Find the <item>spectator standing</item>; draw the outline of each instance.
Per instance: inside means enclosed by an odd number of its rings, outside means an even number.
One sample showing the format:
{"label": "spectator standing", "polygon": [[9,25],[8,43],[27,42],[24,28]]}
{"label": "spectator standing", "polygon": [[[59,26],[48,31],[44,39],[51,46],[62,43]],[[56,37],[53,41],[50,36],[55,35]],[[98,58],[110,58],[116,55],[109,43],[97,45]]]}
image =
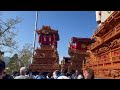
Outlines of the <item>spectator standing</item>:
{"label": "spectator standing", "polygon": [[28,75],[27,77],[26,74],[27,70],[26,67],[21,67],[20,70],[20,75],[15,77],[14,79],[29,79]]}

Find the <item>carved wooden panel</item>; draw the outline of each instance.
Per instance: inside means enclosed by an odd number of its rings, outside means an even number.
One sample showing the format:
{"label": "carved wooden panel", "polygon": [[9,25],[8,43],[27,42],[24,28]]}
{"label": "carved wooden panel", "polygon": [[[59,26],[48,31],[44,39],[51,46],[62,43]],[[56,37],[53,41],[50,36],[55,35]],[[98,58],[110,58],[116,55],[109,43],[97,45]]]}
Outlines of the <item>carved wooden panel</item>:
{"label": "carved wooden panel", "polygon": [[98,61],[94,62],[93,62],[92,53],[91,55],[89,54],[90,56],[86,58],[88,61],[89,62],[85,64],[83,68],[84,68],[88,66],[93,68],[95,72],[95,76],[99,77],[110,78],[119,78],[120,80],[120,11],[114,11],[114,12],[110,17],[106,19],[106,21],[99,26],[95,32],[93,36],[96,36],[102,39],[101,43],[100,44],[100,40],[96,39],[96,42],[92,43],[94,44],[89,45],[89,50],[90,50],[95,53],[94,54],[96,56],[96,60]]}
{"label": "carved wooden panel", "polygon": [[[46,45],[45,47],[45,45],[42,47],[37,49],[36,52],[35,56],[34,57],[33,64],[31,66],[32,71],[36,71],[34,70],[48,72],[49,71],[50,72],[54,70],[59,69],[58,65],[59,67],[59,58],[57,50],[56,51],[54,47],[54,49]],[[47,47],[47,49],[44,48]]]}

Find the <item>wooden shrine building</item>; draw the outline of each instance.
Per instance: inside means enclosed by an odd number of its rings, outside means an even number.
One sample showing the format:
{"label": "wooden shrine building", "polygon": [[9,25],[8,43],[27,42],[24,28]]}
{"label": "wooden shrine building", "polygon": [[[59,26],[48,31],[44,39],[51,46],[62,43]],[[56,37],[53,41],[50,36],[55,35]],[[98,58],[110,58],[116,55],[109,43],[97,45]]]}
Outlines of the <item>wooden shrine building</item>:
{"label": "wooden shrine building", "polygon": [[71,64],[71,57],[63,57],[62,61],[61,62],[61,71],[64,69],[69,70],[69,68]]}

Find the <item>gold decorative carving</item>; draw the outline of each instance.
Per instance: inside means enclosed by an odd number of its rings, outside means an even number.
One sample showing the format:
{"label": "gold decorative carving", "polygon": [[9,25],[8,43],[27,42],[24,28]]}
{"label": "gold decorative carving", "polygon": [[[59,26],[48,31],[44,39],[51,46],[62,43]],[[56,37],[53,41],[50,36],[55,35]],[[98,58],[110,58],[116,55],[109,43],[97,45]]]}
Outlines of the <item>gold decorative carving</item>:
{"label": "gold decorative carving", "polygon": [[45,57],[45,55],[46,54],[42,53],[41,52],[40,57]]}
{"label": "gold decorative carving", "polygon": [[110,43],[110,48],[114,48],[120,46],[120,38],[118,39],[116,39],[111,42]]}
{"label": "gold decorative carving", "polygon": [[109,49],[110,48],[105,46],[100,48],[99,47],[98,53],[102,53],[108,51]]}

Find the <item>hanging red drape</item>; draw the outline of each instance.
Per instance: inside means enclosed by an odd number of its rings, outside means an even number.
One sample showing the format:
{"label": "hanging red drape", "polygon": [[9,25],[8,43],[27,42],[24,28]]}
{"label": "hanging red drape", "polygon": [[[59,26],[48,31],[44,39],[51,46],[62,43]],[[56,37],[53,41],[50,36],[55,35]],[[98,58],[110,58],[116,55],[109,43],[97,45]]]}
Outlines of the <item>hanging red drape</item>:
{"label": "hanging red drape", "polygon": [[41,42],[42,40],[42,44],[49,45],[51,44],[52,40],[52,38],[50,41],[51,36],[49,35],[45,35],[40,38],[42,38]]}
{"label": "hanging red drape", "polygon": [[46,44],[49,45],[50,45],[50,41],[49,40],[50,36],[48,34],[46,37]]}
{"label": "hanging red drape", "polygon": [[51,44],[53,45],[55,40],[53,34],[51,37]]}
{"label": "hanging red drape", "polygon": [[49,35],[49,43],[51,46],[52,42],[51,44],[52,38],[51,40],[51,35]]}
{"label": "hanging red drape", "polygon": [[38,35],[38,43],[41,43],[41,35]]}
{"label": "hanging red drape", "polygon": [[41,43],[44,44],[45,44],[45,39],[43,38],[45,38],[43,34],[41,37]]}

